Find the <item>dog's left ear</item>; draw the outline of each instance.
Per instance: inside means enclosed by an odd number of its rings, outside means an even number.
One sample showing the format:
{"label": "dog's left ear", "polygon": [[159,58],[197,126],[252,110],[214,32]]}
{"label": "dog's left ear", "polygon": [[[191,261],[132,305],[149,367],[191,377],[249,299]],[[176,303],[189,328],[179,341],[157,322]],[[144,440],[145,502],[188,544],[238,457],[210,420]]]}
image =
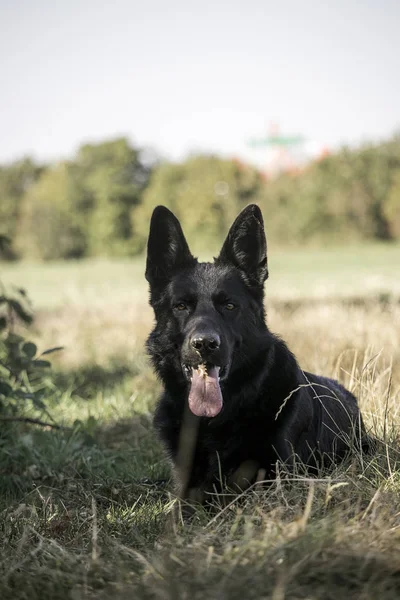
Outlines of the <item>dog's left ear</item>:
{"label": "dog's left ear", "polygon": [[150,225],[150,230],[147,251],[147,260],[145,276],[150,285],[153,290],[161,289],[167,285],[171,278],[178,269],[193,265],[197,262],[191,253],[179,222],[173,213],[167,208],[163,206],[157,206],[153,212]]}
{"label": "dog's left ear", "polygon": [[246,283],[252,287],[262,287],[264,282],[268,277],[267,254],[267,247],[262,214],[260,208],[256,205],[252,204],[243,209],[234,222],[230,229],[219,256],[217,260],[221,263],[226,264],[232,264],[241,271]]}

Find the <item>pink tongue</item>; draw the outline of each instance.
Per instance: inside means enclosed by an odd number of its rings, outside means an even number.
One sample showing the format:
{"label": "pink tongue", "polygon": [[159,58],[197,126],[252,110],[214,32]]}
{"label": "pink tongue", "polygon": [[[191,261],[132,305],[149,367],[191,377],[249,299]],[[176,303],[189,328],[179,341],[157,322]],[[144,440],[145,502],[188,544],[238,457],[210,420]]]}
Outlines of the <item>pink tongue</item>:
{"label": "pink tongue", "polygon": [[223,403],[222,393],[219,384],[218,377],[219,367],[210,367],[204,376],[198,369],[192,369],[192,376],[191,387],[189,393],[189,407],[194,414],[201,417],[214,417],[221,411]]}

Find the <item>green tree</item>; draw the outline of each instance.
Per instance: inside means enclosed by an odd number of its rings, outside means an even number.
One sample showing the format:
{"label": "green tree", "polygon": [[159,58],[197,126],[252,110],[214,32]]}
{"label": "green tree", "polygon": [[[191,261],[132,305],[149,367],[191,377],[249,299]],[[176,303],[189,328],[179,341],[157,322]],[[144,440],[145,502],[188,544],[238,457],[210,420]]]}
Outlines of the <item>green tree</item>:
{"label": "green tree", "polygon": [[144,194],[142,204],[132,212],[132,220],[138,235],[138,246],[143,248],[147,237],[150,218],[153,208],[159,204],[165,205],[173,211],[181,221],[186,234],[191,238],[194,251],[213,251],[226,233],[233,220],[241,209],[255,198],[262,184],[261,176],[255,169],[231,160],[226,160],[212,156],[195,156],[180,164],[166,163],[156,169]]}
{"label": "green tree", "polygon": [[134,225],[130,217],[132,208],[140,202],[141,193],[147,182],[149,173],[149,168],[141,162],[140,151],[132,147],[124,137],[99,144],[86,144],[79,149],[74,165],[74,177],[75,185],[79,191],[79,211],[84,224],[87,241],[88,255],[132,255],[137,250],[136,245]]}
{"label": "green tree", "polygon": [[400,168],[396,173],[393,179],[391,187],[384,208],[384,212],[387,219],[389,223],[391,236],[396,239],[400,239]]}
{"label": "green tree", "polygon": [[[27,190],[32,186],[44,168],[37,165],[29,158],[26,158],[8,165],[0,166],[0,235],[5,236],[10,240],[13,241],[15,237],[22,199]],[[0,256],[2,255],[7,258],[11,258],[15,255],[12,244],[8,249],[0,252]]]}
{"label": "green tree", "polygon": [[77,196],[70,165],[66,162],[62,162],[43,172],[35,184],[30,187],[23,199],[17,237],[17,247],[24,256],[46,260],[79,257],[84,254],[86,245],[82,218],[77,209]]}
{"label": "green tree", "polygon": [[400,169],[400,138],[395,138],[387,143],[367,146],[355,150],[345,149],[318,162],[311,163],[301,172],[294,175],[284,174],[268,182],[260,194],[259,201],[265,213],[267,229],[270,237],[281,243],[296,243],[376,239],[387,240],[392,238],[397,230],[394,224],[397,205],[396,204],[395,180]]}

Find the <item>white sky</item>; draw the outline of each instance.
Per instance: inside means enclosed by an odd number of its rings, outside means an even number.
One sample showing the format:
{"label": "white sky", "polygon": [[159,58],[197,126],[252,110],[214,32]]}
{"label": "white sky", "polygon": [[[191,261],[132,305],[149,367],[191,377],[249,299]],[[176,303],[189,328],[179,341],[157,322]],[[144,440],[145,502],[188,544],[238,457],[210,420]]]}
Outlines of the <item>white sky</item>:
{"label": "white sky", "polygon": [[246,146],[247,140],[264,135],[271,121],[279,123],[283,133],[298,133],[331,147],[387,137],[400,129],[400,0],[263,0],[221,0],[194,2],[187,0],[115,0],[106,3],[99,0],[0,0],[0,161],[7,161],[29,153],[42,160],[71,156],[80,143],[125,134],[136,144],[153,148],[164,156],[177,159],[192,151],[211,151],[248,158],[255,156]]}

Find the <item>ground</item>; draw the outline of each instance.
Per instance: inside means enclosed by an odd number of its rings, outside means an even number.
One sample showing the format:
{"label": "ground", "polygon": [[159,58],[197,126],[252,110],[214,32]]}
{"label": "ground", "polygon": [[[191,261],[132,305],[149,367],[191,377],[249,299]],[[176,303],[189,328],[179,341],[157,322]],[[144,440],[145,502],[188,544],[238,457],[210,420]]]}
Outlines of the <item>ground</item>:
{"label": "ground", "polygon": [[[35,325],[24,333],[42,349],[63,344],[64,350],[52,356],[53,366],[47,389],[47,407],[53,420],[70,429],[60,430],[17,424],[4,428],[0,437],[0,592],[1,599],[160,599],[233,599],[397,599],[400,595],[400,478],[398,433],[400,429],[400,309],[399,246],[372,246],[351,248],[278,252],[270,258],[270,281],[266,283],[269,327],[287,341],[304,368],[338,378],[358,396],[368,428],[383,441],[372,456],[356,456],[327,476],[309,480],[300,471],[297,477],[281,478],[266,490],[255,488],[224,506],[216,496],[212,515],[199,509],[192,523],[182,524],[178,514],[170,511],[172,502],[169,465],[151,428],[151,415],[159,388],[145,356],[142,345],[153,323],[143,276],[143,261],[108,261],[42,265],[0,265],[0,280],[26,286],[36,307]],[[46,420],[47,416],[27,407],[26,412]]]}

